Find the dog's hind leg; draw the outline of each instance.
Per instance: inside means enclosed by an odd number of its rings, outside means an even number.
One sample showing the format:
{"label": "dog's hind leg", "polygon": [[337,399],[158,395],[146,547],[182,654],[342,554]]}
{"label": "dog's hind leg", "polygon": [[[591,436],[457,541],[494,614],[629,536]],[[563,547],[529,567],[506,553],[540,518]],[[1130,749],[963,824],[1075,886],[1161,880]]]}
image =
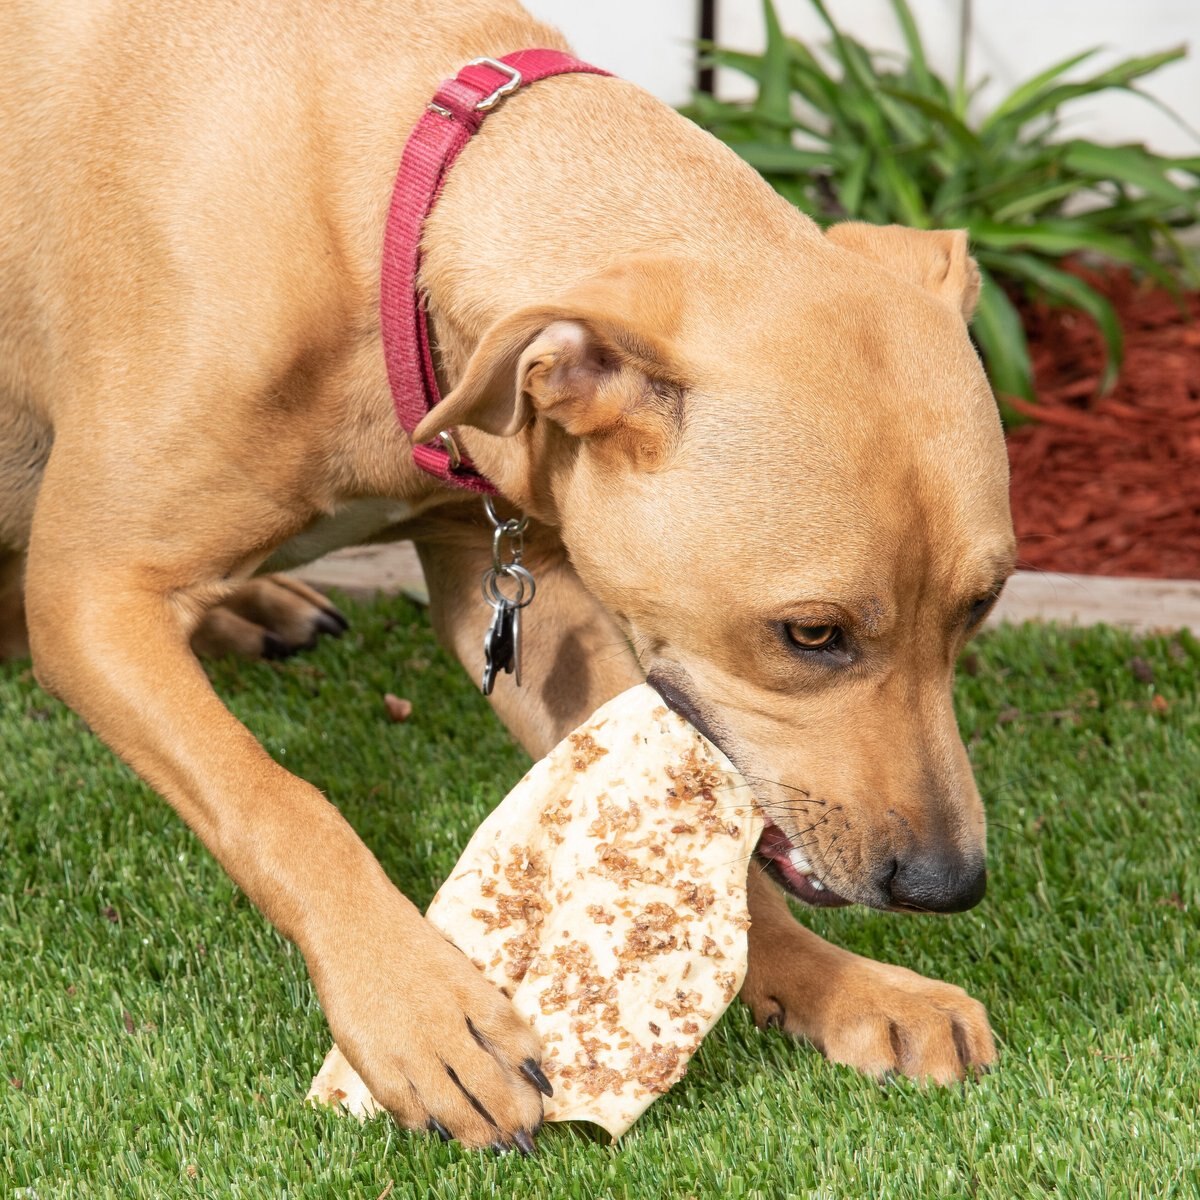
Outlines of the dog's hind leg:
{"label": "dog's hind leg", "polygon": [[192,650],[201,656],[214,657],[231,654],[249,658],[283,659],[299,651],[310,649],[321,635],[339,637],[349,627],[346,618],[325,596],[296,579],[283,575],[269,575],[246,581],[228,597],[206,613],[191,638]]}
{"label": "dog's hind leg", "polygon": [[29,656],[29,649],[23,591],[24,553],[0,549],[0,662]]}
{"label": "dog's hind leg", "polygon": [[812,1043],[832,1061],[849,1065],[876,1077],[897,1073],[944,1084],[985,1072],[996,1060],[995,1045],[984,1007],[957,986],[922,977],[911,970],[874,961],[832,945],[797,922],[776,885],[752,862],[748,884],[751,925],[749,936],[749,968],[741,993],[760,1028],[776,1027]]}
{"label": "dog's hind leg", "polygon": [[18,395],[0,385],[0,661],[27,657],[29,653],[24,597],[24,581],[26,554],[31,522],[42,474],[53,443],[53,434],[48,422],[19,399]]}

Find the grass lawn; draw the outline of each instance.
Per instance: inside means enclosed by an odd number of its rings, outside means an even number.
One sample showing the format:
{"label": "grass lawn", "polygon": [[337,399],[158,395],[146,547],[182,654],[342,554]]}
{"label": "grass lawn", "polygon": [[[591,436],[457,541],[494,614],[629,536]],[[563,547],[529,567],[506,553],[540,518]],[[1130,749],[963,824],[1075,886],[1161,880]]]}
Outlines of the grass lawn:
{"label": "grass lawn", "polygon": [[[774,1033],[761,1035],[736,1003],[704,1045],[687,1076],[613,1149],[579,1128],[547,1127],[536,1158],[495,1157],[398,1131],[385,1118],[364,1126],[300,1103],[330,1040],[299,955],[267,926],[174,815],[18,667],[0,672],[0,1197],[94,1197],[406,1197],[877,1197],[1200,1196],[1200,700],[1200,644],[1185,635],[1137,642],[1109,629],[1069,632],[1030,628],[986,634],[971,651],[959,687],[959,714],[991,816],[991,889],[981,908],[949,918],[893,916],[854,909],[808,916],[814,927],[851,949],[961,983],[988,1005],[1003,1051],[999,1069],[977,1085],[938,1092],[899,1081],[883,1088]],[[349,609],[352,633],[288,664],[217,665],[216,687],[282,763],[324,788],[416,902],[426,904],[476,824],[527,765],[468,681],[435,647],[423,614],[401,599]],[[409,724],[387,724],[380,697],[392,689],[415,703]]]}

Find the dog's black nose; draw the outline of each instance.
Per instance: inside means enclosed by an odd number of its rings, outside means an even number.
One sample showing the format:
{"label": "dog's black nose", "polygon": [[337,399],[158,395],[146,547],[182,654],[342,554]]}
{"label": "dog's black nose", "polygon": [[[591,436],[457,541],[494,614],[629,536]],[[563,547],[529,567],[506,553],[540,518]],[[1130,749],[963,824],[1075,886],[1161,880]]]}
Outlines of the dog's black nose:
{"label": "dog's black nose", "polygon": [[884,884],[884,889],[895,906],[918,911],[945,913],[964,911],[976,905],[985,896],[987,879],[986,865],[982,856],[966,859],[952,851],[910,855],[891,860],[889,877]]}

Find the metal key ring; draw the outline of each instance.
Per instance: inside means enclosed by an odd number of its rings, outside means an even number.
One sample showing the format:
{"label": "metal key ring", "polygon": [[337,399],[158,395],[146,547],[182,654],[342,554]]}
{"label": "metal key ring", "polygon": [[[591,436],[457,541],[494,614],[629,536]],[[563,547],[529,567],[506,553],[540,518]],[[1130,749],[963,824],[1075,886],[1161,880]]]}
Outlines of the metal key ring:
{"label": "metal key ring", "polygon": [[510,520],[496,526],[493,531],[492,550],[492,558],[493,566],[498,572],[506,565],[503,560],[504,541],[508,538],[513,562],[518,562],[523,552],[523,536],[524,528],[522,523],[515,520]]}
{"label": "metal key ring", "polygon": [[501,520],[496,513],[492,498],[489,496],[484,498],[485,513],[493,528],[492,543],[492,553],[493,567],[498,571],[506,565],[503,561],[504,542],[507,538],[512,562],[519,563],[524,551],[524,533],[528,525],[528,516],[511,517]]}
{"label": "metal key ring", "polygon": [[[512,608],[521,608],[526,606],[533,600],[536,590],[536,583],[531,573],[520,564],[509,564],[499,569],[489,568],[483,575],[482,588],[485,599],[494,607],[506,606]],[[509,597],[500,587],[500,578],[511,578],[516,581],[517,589],[515,596]]]}
{"label": "metal key ring", "polygon": [[[483,573],[482,584],[483,594],[488,603],[495,607],[523,608],[532,601],[536,592],[536,582],[532,574],[524,567],[518,564],[507,564],[498,568],[490,568]],[[500,587],[501,578],[510,578],[516,580],[517,590],[515,596],[509,598]]]}

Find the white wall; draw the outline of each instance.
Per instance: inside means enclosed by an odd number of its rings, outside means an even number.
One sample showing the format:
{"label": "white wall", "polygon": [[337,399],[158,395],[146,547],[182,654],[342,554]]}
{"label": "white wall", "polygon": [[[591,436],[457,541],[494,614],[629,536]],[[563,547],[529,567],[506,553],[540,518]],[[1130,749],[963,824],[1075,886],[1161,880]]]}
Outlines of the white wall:
{"label": "white wall", "polygon": [[[1096,62],[1107,66],[1121,57],[1160,50],[1181,43],[1189,43],[1190,57],[1153,75],[1147,88],[1194,126],[1200,126],[1200,0],[974,0],[971,76],[991,75],[993,83],[983,96],[985,105],[1049,64],[1096,44],[1110,47]],[[648,88],[672,105],[688,99],[693,79],[692,45],[698,26],[698,0],[524,0],[533,14],[561,28],[582,56]],[[1200,144],[1151,105],[1133,96],[1118,93],[1076,105],[1068,132],[1108,141],[1145,141],[1161,153],[1200,154]],[[952,78],[957,58],[961,0],[910,0],[934,66]],[[898,49],[903,45],[888,0],[826,0],[837,22],[872,47]],[[749,49],[762,47],[761,0],[717,0],[719,43]],[[815,44],[825,40],[825,32],[807,0],[775,0],[786,31]],[[745,86],[726,72],[718,85],[725,96],[745,95]]]}
{"label": "white wall", "polygon": [[538,18],[560,28],[580,57],[641,85],[675,106],[684,103],[691,95],[694,77],[694,46],[699,22],[697,0],[523,0],[524,6]]}
{"label": "white wall", "polygon": [[[991,77],[992,83],[980,97],[985,107],[1043,68],[1094,45],[1109,48],[1067,76],[1076,79],[1130,56],[1150,53],[1187,43],[1189,58],[1161,69],[1142,85],[1194,127],[1200,126],[1200,0],[974,0],[968,78]],[[1200,143],[1147,101],[1117,92],[1076,103],[1065,110],[1071,119],[1063,132],[1105,141],[1144,141],[1159,153],[1187,155],[1200,154]],[[961,0],[909,0],[933,67],[952,80],[956,68],[960,31]],[[828,0],[827,7],[838,25],[870,47],[899,51],[904,45],[888,0]],[[718,0],[718,42],[744,49],[761,49],[763,30],[760,0]],[[814,45],[827,40],[827,32],[807,0],[775,0],[784,30]],[[746,95],[745,83],[730,73],[722,73],[719,89],[724,96]]]}

